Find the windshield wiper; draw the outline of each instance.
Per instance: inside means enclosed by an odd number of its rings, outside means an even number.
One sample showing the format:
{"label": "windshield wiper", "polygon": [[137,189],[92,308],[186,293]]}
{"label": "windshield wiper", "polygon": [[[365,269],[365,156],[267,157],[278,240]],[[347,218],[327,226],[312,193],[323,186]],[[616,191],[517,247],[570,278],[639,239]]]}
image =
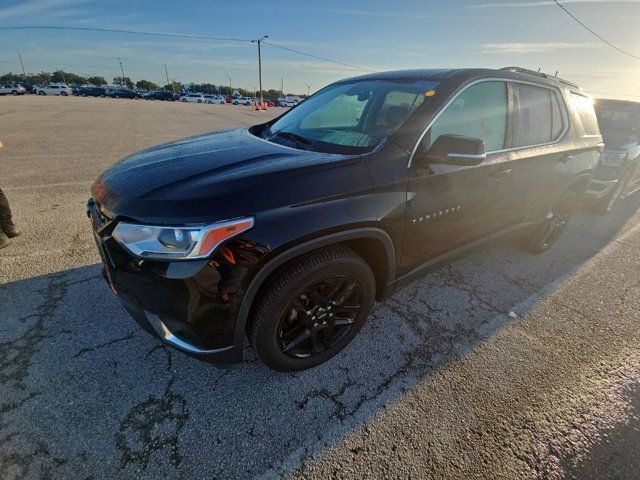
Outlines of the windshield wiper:
{"label": "windshield wiper", "polygon": [[292,140],[303,147],[308,150],[312,149],[313,143],[309,140],[304,137],[292,132],[280,131],[275,133],[269,138],[271,139],[277,136]]}

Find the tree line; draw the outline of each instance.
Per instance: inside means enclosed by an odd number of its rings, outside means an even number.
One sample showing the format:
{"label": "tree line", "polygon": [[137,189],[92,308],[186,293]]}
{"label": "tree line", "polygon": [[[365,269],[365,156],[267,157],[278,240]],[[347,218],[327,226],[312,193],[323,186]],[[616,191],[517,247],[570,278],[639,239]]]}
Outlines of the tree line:
{"label": "tree line", "polygon": [[[230,96],[236,91],[242,96],[254,97],[259,92],[241,88],[232,88],[227,85],[217,85],[210,83],[194,84],[196,83],[185,84],[175,81],[162,86],[145,79],[135,82],[129,77],[116,76],[112,80],[112,84],[132,89],[136,88],[150,91],[157,90],[163,90],[179,92],[186,91],[208,94],[219,94]],[[25,82],[32,85],[47,85],[51,83],[58,83],[76,86],[84,85],[101,86],[109,85],[107,81],[103,76],[85,76],[70,72],[58,70],[53,72],[41,72],[36,74],[30,73],[25,76],[21,74],[10,72],[0,76],[0,83],[21,83]],[[283,96],[283,92],[273,89],[263,90],[263,96],[267,99],[275,100]]]}

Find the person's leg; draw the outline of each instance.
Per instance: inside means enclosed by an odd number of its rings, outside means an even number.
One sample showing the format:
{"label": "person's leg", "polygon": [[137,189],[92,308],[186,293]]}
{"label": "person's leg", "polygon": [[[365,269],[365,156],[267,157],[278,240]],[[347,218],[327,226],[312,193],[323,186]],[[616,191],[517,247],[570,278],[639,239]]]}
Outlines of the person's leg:
{"label": "person's leg", "polygon": [[11,214],[6,197],[0,188],[0,249],[7,247],[11,244],[11,241],[4,232],[2,228],[2,223],[6,217],[7,218],[11,219]]}
{"label": "person's leg", "polygon": [[7,237],[11,238],[20,235],[20,231],[17,226],[13,222],[12,215],[8,201],[4,193],[0,188],[0,228],[4,233]]}

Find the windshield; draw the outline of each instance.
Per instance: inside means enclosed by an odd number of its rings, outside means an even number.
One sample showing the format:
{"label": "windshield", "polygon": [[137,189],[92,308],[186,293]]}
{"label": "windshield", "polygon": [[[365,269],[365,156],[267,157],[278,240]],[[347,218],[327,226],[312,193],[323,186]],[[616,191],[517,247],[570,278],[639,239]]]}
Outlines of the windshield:
{"label": "windshield", "polygon": [[639,106],[631,105],[621,105],[601,103],[596,103],[596,112],[601,130],[611,135],[637,135],[640,125],[640,110]]}
{"label": "windshield", "polygon": [[372,80],[330,85],[307,99],[262,132],[263,137],[269,141],[299,148],[334,153],[356,154],[370,151],[382,141],[406,122],[419,106],[428,101],[438,83],[431,80]]}

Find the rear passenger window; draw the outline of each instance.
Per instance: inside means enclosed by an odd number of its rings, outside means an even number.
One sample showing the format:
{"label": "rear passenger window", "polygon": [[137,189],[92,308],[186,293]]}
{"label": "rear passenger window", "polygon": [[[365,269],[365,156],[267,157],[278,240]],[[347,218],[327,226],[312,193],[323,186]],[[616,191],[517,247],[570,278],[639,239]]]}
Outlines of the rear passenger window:
{"label": "rear passenger window", "polygon": [[600,135],[600,132],[592,100],[584,95],[575,92],[571,92],[571,96],[572,102],[578,114],[580,120],[583,126],[585,135]]}
{"label": "rear passenger window", "polygon": [[515,111],[512,140],[512,146],[519,147],[544,144],[555,140],[563,129],[563,120],[557,96],[553,90],[528,84],[513,83],[515,103]]}
{"label": "rear passenger window", "polygon": [[447,134],[459,135],[482,139],[485,144],[485,149],[489,152],[503,149],[506,132],[508,107],[506,83],[501,81],[486,81],[471,86],[461,92],[442,112],[433,124],[430,131],[430,142],[433,143],[440,135]]}

